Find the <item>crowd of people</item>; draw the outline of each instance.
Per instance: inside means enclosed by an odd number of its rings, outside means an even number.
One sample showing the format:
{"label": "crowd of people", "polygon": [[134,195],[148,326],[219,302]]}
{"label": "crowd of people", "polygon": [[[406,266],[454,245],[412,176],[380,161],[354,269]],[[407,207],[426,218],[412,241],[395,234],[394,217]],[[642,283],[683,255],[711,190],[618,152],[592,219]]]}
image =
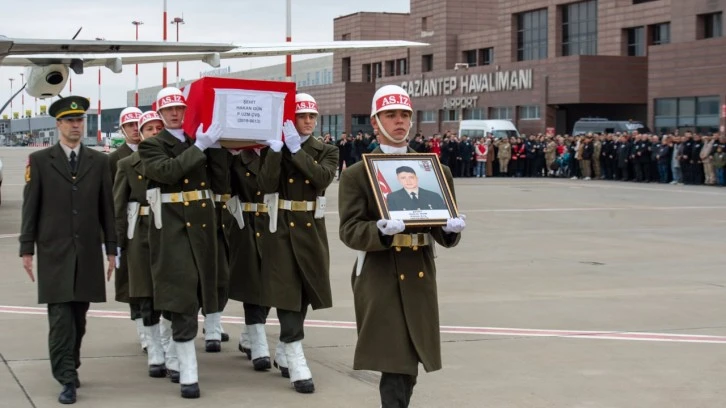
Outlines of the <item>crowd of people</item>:
{"label": "crowd of people", "polygon": [[[594,179],[696,185],[726,186],[726,136],[718,134],[704,135],[688,131],[681,134],[677,133],[661,135],[633,133],[618,133],[546,136],[542,134],[504,138],[459,136],[450,131],[425,137],[419,132],[409,141],[409,148],[420,153],[436,153],[442,163],[450,167],[454,177],[557,177],[588,180]],[[339,150],[339,172],[361,159],[363,154],[371,152],[377,145],[377,137],[360,132],[354,137],[345,133],[334,143],[329,133],[324,136],[325,143],[338,145]]]}

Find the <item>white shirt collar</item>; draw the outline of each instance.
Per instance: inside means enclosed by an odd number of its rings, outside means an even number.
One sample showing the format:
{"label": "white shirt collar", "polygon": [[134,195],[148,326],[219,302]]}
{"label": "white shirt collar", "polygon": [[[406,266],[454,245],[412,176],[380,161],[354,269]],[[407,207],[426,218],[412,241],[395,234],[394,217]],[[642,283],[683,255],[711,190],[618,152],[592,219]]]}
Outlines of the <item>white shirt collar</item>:
{"label": "white shirt collar", "polygon": [[138,144],[126,143],[127,145],[131,150],[135,152],[138,151]]}
{"label": "white shirt collar", "polygon": [[72,149],[61,142],[60,145],[64,152],[68,160],[70,161],[70,156],[72,151],[76,153],[76,157],[78,157],[80,152],[80,144],[74,148]]}
{"label": "white shirt collar", "polygon": [[378,145],[384,153],[387,154],[403,154],[408,152],[408,146],[396,147],[388,145],[382,144]]}
{"label": "white shirt collar", "polygon": [[310,137],[309,135],[307,136],[301,136],[301,144],[305,143]]}
{"label": "white shirt collar", "polygon": [[169,128],[165,129],[171,134],[178,140],[181,142],[185,142],[185,138],[184,131],[183,129],[167,129]]}

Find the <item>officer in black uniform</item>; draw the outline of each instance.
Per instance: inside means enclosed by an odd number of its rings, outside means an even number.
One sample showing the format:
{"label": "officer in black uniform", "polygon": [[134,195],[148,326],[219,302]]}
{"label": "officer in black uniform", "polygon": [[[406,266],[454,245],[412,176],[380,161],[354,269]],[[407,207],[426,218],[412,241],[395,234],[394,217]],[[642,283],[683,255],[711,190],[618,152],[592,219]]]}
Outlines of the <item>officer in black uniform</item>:
{"label": "officer in black uniform", "polygon": [[396,169],[397,177],[403,188],[392,192],[387,197],[387,204],[389,211],[433,210],[445,209],[447,208],[441,196],[434,192],[419,187],[418,182],[418,177],[413,169],[408,166],[402,166]]}

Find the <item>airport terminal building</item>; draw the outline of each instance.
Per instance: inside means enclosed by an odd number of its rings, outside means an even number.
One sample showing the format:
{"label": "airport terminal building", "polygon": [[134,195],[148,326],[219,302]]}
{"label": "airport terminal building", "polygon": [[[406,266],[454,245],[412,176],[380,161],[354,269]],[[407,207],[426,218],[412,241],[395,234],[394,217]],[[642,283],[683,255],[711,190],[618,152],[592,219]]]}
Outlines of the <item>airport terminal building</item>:
{"label": "airport terminal building", "polygon": [[321,107],[322,131],[343,129],[350,131],[368,125],[369,104],[375,88],[384,84],[400,84],[411,94],[416,114],[417,128],[427,134],[458,129],[459,119],[511,119],[521,132],[571,132],[575,121],[585,117],[604,117],[615,120],[640,120],[657,132],[693,128],[699,131],[717,131],[722,124],[722,110],[726,109],[726,83],[723,79],[726,62],[726,40],[723,36],[722,20],[726,2],[715,0],[592,0],[578,1],[556,0],[411,0],[410,14],[358,13],[337,18],[335,22],[335,40],[365,40],[404,39],[429,43],[428,47],[386,52],[336,53],[334,57],[334,81],[332,85],[309,88]]}
{"label": "airport terminal building", "polygon": [[[376,88],[385,84],[399,84],[410,92],[415,110],[416,128],[427,135],[448,130],[457,130],[460,119],[509,119],[524,133],[552,132],[569,133],[578,119],[591,117],[641,121],[658,133],[679,129],[705,132],[718,131],[726,114],[726,83],[723,79],[726,66],[726,39],[723,35],[723,14],[726,4],[724,0],[516,0],[411,0],[409,13],[377,13],[361,12],[336,18],[334,22],[334,40],[378,40],[401,39],[424,42],[430,46],[390,51],[341,52],[305,65],[295,61],[292,72],[306,79],[319,70],[325,82],[296,80],[299,90],[313,94],[319,103],[318,134],[329,132],[336,137],[343,132],[370,131],[370,101]],[[272,67],[226,75],[256,79],[282,80],[283,64]],[[143,103],[150,103],[159,87],[142,90]]]}

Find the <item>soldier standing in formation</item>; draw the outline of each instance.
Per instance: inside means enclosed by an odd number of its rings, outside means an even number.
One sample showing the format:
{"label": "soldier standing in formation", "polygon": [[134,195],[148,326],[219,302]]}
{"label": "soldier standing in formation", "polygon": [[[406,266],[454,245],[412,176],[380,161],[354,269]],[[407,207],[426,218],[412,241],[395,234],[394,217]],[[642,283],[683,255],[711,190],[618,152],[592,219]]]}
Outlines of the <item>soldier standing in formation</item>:
{"label": "soldier standing in formation", "polygon": [[268,148],[263,158],[264,166],[270,169],[270,173],[261,173],[257,178],[261,194],[279,194],[279,214],[276,231],[267,245],[274,249],[275,256],[266,258],[270,292],[269,306],[276,308],[281,330],[279,339],[282,343],[291,381],[296,391],[302,393],[314,393],[312,375],[306,361],[302,345],[304,334],[303,326],[308,306],[319,309],[332,307],[332,297],[329,277],[329,251],[324,217],[325,205],[325,191],[333,180],[338,162],[338,148],[327,145],[310,136],[314,132],[318,115],[317,104],[313,97],[300,92],[296,97],[296,121],[285,121],[283,129],[285,147],[278,152]]}
{"label": "soldier standing in formation", "polygon": [[114,270],[117,245],[114,224],[112,189],[109,161],[106,155],[83,146],[81,140],[85,132],[85,113],[89,105],[88,99],[77,96],[69,96],[52,103],[48,113],[57,119],[60,140],[56,145],[30,154],[26,169],[21,222],[20,253],[25,271],[33,282],[33,256],[38,253],[38,303],[46,303],[49,323],[49,352],[53,376],[63,387],[58,399],[61,404],[76,403],[76,390],[80,385],[77,371],[81,364],[80,355],[81,342],[86,330],[86,316],[90,302],[106,302],[102,245],[104,243],[108,262],[107,277],[109,281]]}
{"label": "soldier standing in formation", "polygon": [[[464,218],[448,219],[446,227],[407,228],[402,221],[381,219],[364,165],[359,162],[342,174],[339,191],[340,237],[344,244],[360,253],[353,269],[352,279],[358,335],[353,369],[381,371],[380,389],[382,407],[408,407],[418,373],[418,364],[422,363],[426,372],[441,369],[441,359],[436,276],[433,245],[437,243],[445,247],[455,247],[465,226]],[[372,153],[412,153],[405,140],[410,130],[413,111],[408,93],[398,86],[388,85],[379,89],[374,96],[371,109],[372,124],[380,136],[381,145]],[[453,188],[452,174],[448,167],[442,166],[448,185]]]}
{"label": "soldier standing in formation", "polygon": [[184,133],[182,126],[186,105],[183,95],[177,88],[163,88],[157,96],[157,110],[167,128],[155,137],[144,141],[138,148],[148,183],[147,197],[155,223],[149,230],[149,240],[154,288],[153,299],[156,308],[170,313],[173,343],[179,362],[181,393],[182,398],[198,398],[200,395],[196,354],[194,340],[198,331],[197,317],[200,306],[208,318],[218,318],[217,279],[217,231],[213,197],[210,187],[206,150],[217,144],[221,134],[220,126],[212,124],[204,133],[200,124],[194,142]]}
{"label": "soldier standing in formation", "polygon": [[[118,167],[117,164],[120,160],[129,156],[136,151],[141,140],[138,123],[139,118],[142,113],[141,110],[135,107],[127,107],[120,112],[119,119],[119,130],[125,137],[124,143],[115,150],[107,155],[110,163],[111,179],[114,182]],[[128,265],[125,253],[119,253],[116,263],[115,286],[115,301],[129,304],[130,312],[130,317],[136,324],[137,333],[142,349],[147,352],[147,343],[145,337],[145,332],[139,306],[129,298],[128,281]]]}
{"label": "soldier standing in formation", "polygon": [[[161,312],[154,309],[153,286],[149,245],[150,209],[146,198],[147,182],[143,166],[137,150],[129,156],[119,161],[114,184],[114,202],[116,217],[116,230],[119,248],[119,256],[123,256],[128,266],[128,294],[132,304],[138,306],[143,324],[142,328],[147,347],[148,372],[150,377],[161,378],[166,377],[165,351],[162,345],[161,333],[159,324]],[[156,112],[149,111],[136,118],[143,140],[148,140],[163,130],[163,123]],[[171,368],[178,373],[178,362],[170,364]],[[122,112],[122,124],[125,118]]]}

